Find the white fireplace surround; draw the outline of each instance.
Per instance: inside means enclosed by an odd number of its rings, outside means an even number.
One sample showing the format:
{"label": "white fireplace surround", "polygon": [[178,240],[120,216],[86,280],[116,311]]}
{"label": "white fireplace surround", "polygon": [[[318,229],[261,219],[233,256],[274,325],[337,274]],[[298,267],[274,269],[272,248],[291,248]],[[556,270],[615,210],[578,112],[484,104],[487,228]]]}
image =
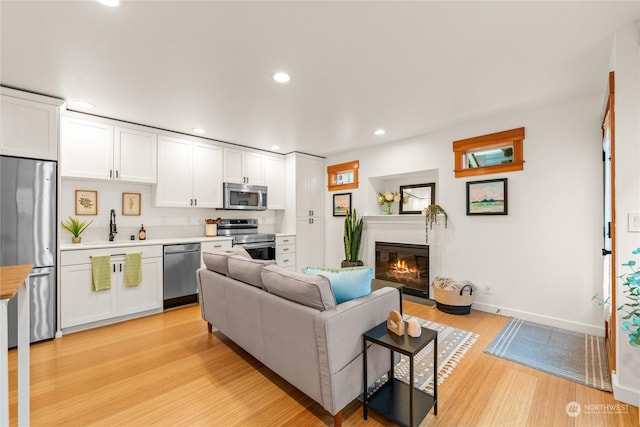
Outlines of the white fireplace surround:
{"label": "white fireplace surround", "polygon": [[361,258],[365,265],[375,265],[375,241],[384,242],[414,244],[429,244],[429,257],[430,283],[432,283],[434,278],[440,274],[440,257],[438,248],[437,233],[429,233],[429,243],[426,242],[425,221],[425,215],[401,215],[386,215],[364,216],[364,225],[363,239],[361,249]]}

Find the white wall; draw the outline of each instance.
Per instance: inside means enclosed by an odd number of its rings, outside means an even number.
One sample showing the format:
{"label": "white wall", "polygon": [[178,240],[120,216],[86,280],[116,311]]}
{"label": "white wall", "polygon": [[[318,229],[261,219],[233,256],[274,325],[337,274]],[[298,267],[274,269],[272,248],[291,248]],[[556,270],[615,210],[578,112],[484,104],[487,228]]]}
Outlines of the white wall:
{"label": "white wall", "polygon": [[[77,180],[62,177],[60,202],[61,220],[75,215],[75,190],[98,190],[98,216],[78,217],[82,219],[95,219],[94,223],[82,234],[83,242],[102,241],[108,240],[109,228],[109,214],[111,209],[115,209],[118,231],[115,240],[120,241],[128,240],[133,233],[137,240],[139,227],[144,224],[148,239],[163,238],[204,236],[205,232],[204,222],[205,218],[259,218],[259,232],[274,232],[279,231],[282,211],[267,210],[246,212],[199,208],[166,208],[153,206],[155,195],[155,187],[147,184]],[[122,216],[122,192],[141,193],[141,216]],[[61,243],[71,243],[71,233],[61,230]]]}
{"label": "white wall", "polygon": [[[385,183],[385,176],[409,172],[438,170],[437,201],[449,214],[448,229],[438,228],[437,245],[437,265],[431,264],[432,272],[460,279],[468,279],[479,285],[489,284],[493,288],[490,295],[480,292],[475,299],[476,308],[522,318],[575,330],[602,335],[604,331],[600,308],[590,300],[594,294],[601,291],[602,189],[600,119],[602,94],[590,96],[541,108],[518,111],[507,111],[430,134],[379,146],[374,149],[359,150],[328,157],[327,165],[359,159],[359,188],[353,191],[352,204],[361,214],[374,215],[381,211],[375,200],[375,193],[382,190],[397,191],[397,188],[381,188]],[[452,141],[515,128],[525,126],[524,171],[475,177],[454,179]],[[466,181],[508,177],[508,216],[466,216]],[[325,264],[336,267],[343,257],[342,240],[342,218],[327,216],[326,228]],[[326,206],[332,206],[331,193],[327,193]]]}
{"label": "white wall", "polygon": [[[640,233],[628,231],[628,212],[640,212],[640,50],[639,43],[640,23],[620,29],[616,34],[612,52],[612,68],[615,72],[615,133],[616,225],[618,275],[626,271],[618,265],[631,259],[639,260],[630,253],[640,246]],[[614,396],[619,400],[640,407],[640,350],[631,346],[628,342],[627,334],[618,328],[622,323],[622,312],[617,312],[618,327],[616,344],[617,372],[613,378]],[[625,302],[620,280],[617,284],[617,306]]]}

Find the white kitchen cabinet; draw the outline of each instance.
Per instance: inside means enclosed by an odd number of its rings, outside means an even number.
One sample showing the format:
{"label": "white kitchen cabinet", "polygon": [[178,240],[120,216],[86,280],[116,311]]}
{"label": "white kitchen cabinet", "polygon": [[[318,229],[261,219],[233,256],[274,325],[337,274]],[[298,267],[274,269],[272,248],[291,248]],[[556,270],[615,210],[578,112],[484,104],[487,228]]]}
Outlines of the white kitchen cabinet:
{"label": "white kitchen cabinet", "polygon": [[311,158],[298,156],[296,160],[296,214],[299,218],[303,216],[310,217],[323,217],[323,205],[325,186],[324,162]]}
{"label": "white kitchen cabinet", "polygon": [[141,261],[142,275],[142,282],[137,286],[126,287],[125,282],[125,278],[126,268],[124,255],[119,257],[112,257],[112,263],[116,264],[115,282],[112,277],[112,283],[116,282],[117,288],[117,315],[120,316],[138,313],[162,308],[163,304],[163,257],[157,257],[149,258],[143,257]]}
{"label": "white kitchen cabinet", "polygon": [[[61,328],[66,332],[84,329],[162,311],[163,301],[162,274],[163,276],[162,245],[136,246],[122,248],[63,251],[61,255],[61,284],[60,302]],[[92,278],[91,256],[111,255],[110,269],[111,273],[111,286],[109,290],[93,291]],[[125,287],[126,264],[124,254],[128,252],[141,252],[142,281],[139,285],[132,287]]]}
{"label": "white kitchen cabinet", "polygon": [[28,93],[6,88],[1,88],[0,122],[0,154],[39,159],[58,160],[58,131],[61,100]]}
{"label": "white kitchen cabinet", "polygon": [[63,117],[62,122],[61,149],[61,176],[67,177],[126,181],[130,182],[151,183],[156,183],[156,152],[157,148],[156,135],[152,133],[124,127],[117,127],[105,122],[81,118],[75,117]]}
{"label": "white kitchen cabinet", "polygon": [[264,185],[264,155],[249,151],[245,151],[236,149],[224,148],[224,182]]}
{"label": "white kitchen cabinet", "polygon": [[[203,254],[206,252],[211,252],[229,249],[232,247],[232,239],[227,239],[225,240],[205,241],[201,242],[201,254]],[[205,267],[204,262],[201,255],[201,265],[203,268]]]}
{"label": "white kitchen cabinet", "polygon": [[279,266],[295,271],[296,263],[296,235],[280,235],[276,237],[276,261]]}
{"label": "white kitchen cabinet", "polygon": [[285,162],[283,157],[264,156],[264,183],[268,188],[268,209],[285,209]]}
{"label": "white kitchen cabinet", "polygon": [[153,133],[129,128],[116,126],[114,136],[114,168],[115,174],[114,178],[124,181],[144,183],[156,183],[157,159],[157,135]]}
{"label": "white kitchen cabinet", "polygon": [[304,267],[315,266],[324,266],[323,248],[324,228],[323,230],[324,223],[323,219],[318,217],[299,217],[296,221],[296,270],[301,272]]}
{"label": "white kitchen cabinet", "polygon": [[217,145],[185,140],[161,135],[158,139],[158,175],[155,205],[165,207],[187,207],[222,208],[222,148]]}
{"label": "white kitchen cabinet", "polygon": [[113,163],[113,125],[71,117],[63,117],[61,133],[61,155],[60,168],[61,176],[69,177],[110,180],[114,178]]}
{"label": "white kitchen cabinet", "polygon": [[306,266],[322,266],[324,261],[323,245],[324,231],[324,222],[323,203],[325,191],[325,177],[323,160],[309,156],[295,153],[286,157],[286,179],[287,193],[284,231],[295,233],[296,237],[296,270],[300,271]]}
{"label": "white kitchen cabinet", "polygon": [[195,206],[203,208],[219,208],[223,206],[222,193],[222,172],[221,168],[222,160],[222,148],[211,144],[196,142],[193,145],[193,194]]}
{"label": "white kitchen cabinet", "polygon": [[117,290],[113,288],[109,290],[93,291],[92,286],[92,273],[91,263],[72,265],[61,265],[61,310],[61,325],[62,329],[104,320],[115,317],[117,312],[116,304]]}
{"label": "white kitchen cabinet", "polygon": [[164,136],[158,137],[158,177],[156,189],[156,198],[155,205],[160,206],[169,207],[173,206],[178,207],[193,206],[193,198],[192,142]]}

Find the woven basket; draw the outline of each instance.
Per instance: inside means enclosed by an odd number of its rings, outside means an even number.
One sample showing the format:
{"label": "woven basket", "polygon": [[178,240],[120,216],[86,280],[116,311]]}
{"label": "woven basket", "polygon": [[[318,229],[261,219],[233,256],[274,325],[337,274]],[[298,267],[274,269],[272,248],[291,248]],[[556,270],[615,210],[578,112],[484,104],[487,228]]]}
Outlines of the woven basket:
{"label": "woven basket", "polygon": [[473,288],[468,283],[459,290],[449,290],[436,287],[434,289],[434,296],[436,301],[436,305],[439,310],[451,314],[469,314],[470,312],[473,296],[472,298]]}

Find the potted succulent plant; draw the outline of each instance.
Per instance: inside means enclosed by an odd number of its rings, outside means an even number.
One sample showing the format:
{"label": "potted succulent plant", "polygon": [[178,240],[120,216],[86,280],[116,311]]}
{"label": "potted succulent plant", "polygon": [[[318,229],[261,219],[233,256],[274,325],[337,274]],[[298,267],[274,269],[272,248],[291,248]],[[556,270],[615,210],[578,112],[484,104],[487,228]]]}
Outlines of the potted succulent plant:
{"label": "potted succulent plant", "polygon": [[433,228],[433,224],[437,222],[438,215],[444,215],[444,224],[446,229],[448,216],[445,210],[439,205],[435,204],[431,204],[431,205],[424,209],[423,212],[426,217],[426,241],[428,244],[429,230]]}
{"label": "potted succulent plant", "polygon": [[354,208],[352,212],[347,212],[344,223],[344,234],[343,238],[344,240],[345,260],[342,260],[341,267],[346,268],[344,267],[362,266],[363,262],[359,259],[359,255],[361,244],[363,225],[364,225],[363,218],[358,219],[356,210]]}
{"label": "potted succulent plant", "polygon": [[72,243],[81,243],[81,233],[88,227],[93,223],[94,219],[87,223],[86,221],[81,221],[77,218],[69,217],[68,221],[62,221],[61,226],[72,234]]}

